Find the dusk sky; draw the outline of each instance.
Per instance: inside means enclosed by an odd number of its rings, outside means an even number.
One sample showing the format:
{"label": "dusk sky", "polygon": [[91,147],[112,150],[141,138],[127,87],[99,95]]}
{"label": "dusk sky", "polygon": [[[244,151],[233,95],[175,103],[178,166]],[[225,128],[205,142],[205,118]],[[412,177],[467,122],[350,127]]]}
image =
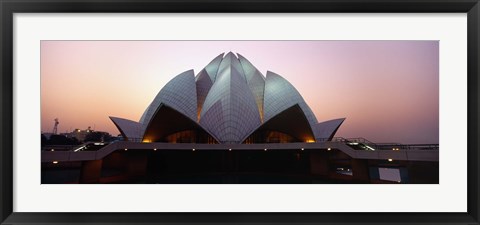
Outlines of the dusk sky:
{"label": "dusk sky", "polygon": [[119,132],[107,116],[114,116],[138,121],[144,111],[164,85],[175,76],[193,68],[196,74],[214,58],[220,54],[229,52],[240,53],[265,75],[267,70],[277,73],[293,84],[313,111],[319,122],[332,119],[347,117],[335,136],[349,138],[362,137],[377,143],[433,144],[439,142],[439,43],[435,41],[41,41],[41,132],[52,132],[55,118],[59,118],[58,132],[69,132],[76,128],[85,129],[89,126],[99,131],[105,131],[117,136]]}

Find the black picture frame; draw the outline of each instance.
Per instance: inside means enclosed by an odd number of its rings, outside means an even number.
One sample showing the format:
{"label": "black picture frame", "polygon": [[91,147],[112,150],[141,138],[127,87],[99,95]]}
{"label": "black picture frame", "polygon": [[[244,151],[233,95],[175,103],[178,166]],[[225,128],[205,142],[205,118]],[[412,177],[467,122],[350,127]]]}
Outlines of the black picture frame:
{"label": "black picture frame", "polygon": [[[479,85],[479,24],[480,5],[478,0],[339,0],[335,1],[327,0],[264,0],[248,1],[232,0],[228,1],[210,0],[83,0],[0,0],[1,14],[1,55],[0,66],[2,74],[0,78],[1,88],[1,130],[0,139],[1,147],[0,196],[1,202],[0,221],[4,224],[165,224],[209,224],[213,223],[230,224],[374,224],[479,224],[479,161]],[[148,13],[171,13],[175,12],[194,13],[310,13],[415,13],[419,12],[434,13],[451,13],[460,12],[467,13],[468,33],[468,122],[468,213],[246,213],[101,213],[29,213],[13,212],[13,164],[12,160],[13,150],[13,59],[13,13],[123,13],[127,12]]]}

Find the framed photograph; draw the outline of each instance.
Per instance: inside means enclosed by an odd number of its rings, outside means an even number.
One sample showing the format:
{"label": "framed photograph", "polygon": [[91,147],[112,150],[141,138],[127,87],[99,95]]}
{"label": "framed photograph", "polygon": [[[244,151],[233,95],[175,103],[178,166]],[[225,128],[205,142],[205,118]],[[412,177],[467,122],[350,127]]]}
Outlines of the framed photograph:
{"label": "framed photograph", "polygon": [[478,149],[478,22],[479,1],[354,1],[328,2],[319,0],[311,2],[268,1],[248,2],[92,1],[86,2],[2,1],[2,74],[1,193],[1,224],[46,224],[55,223],[108,224],[115,223],[188,224],[211,223],[240,224],[281,223],[356,224],[371,223],[420,224],[479,224]]}

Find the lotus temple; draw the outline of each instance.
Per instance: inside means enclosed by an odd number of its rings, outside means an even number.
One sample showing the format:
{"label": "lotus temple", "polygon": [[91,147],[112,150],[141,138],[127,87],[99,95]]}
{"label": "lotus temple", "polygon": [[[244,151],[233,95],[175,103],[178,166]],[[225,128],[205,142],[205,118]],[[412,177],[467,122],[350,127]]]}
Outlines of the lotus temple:
{"label": "lotus temple", "polygon": [[[75,148],[52,151],[42,151],[42,183],[246,183],[439,183],[438,145],[406,145],[398,143],[377,144],[362,138],[352,138],[334,137],[346,118],[333,118],[327,121],[318,121],[310,108],[294,86],[279,74],[269,71],[264,75],[242,55],[230,52],[216,57],[198,73],[189,70],[174,77],[155,96],[140,118],[122,118],[110,116],[111,120],[120,132],[123,140],[109,143],[86,143]],[[66,168],[77,171],[61,181],[48,179]]]}
{"label": "lotus temple", "polygon": [[164,86],[150,104],[138,122],[122,118],[110,117],[126,140],[149,142],[187,143],[232,144],[271,143],[312,142],[331,140],[345,118],[336,119],[319,123],[309,107],[296,89],[285,79],[279,75],[267,70],[266,77],[244,57],[238,53],[238,57],[230,52],[218,56],[195,76],[194,71],[190,70],[178,75]]}

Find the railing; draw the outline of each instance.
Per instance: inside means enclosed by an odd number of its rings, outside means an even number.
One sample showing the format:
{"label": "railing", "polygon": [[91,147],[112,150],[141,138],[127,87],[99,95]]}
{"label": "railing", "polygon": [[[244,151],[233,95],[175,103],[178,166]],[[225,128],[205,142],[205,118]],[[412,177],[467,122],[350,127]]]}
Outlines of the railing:
{"label": "railing", "polygon": [[82,151],[96,151],[100,149],[109,144],[110,143],[104,142],[88,142],[78,145],[53,145],[45,146],[40,149],[43,151],[75,151],[73,152]]}
{"label": "railing", "polygon": [[[385,150],[395,151],[402,150],[439,150],[439,144],[411,144],[389,143],[375,143],[368,140],[360,137],[356,138],[350,138],[336,137],[331,140],[325,139],[317,139],[316,143],[327,142],[339,142],[347,144],[355,150],[368,150],[366,151]],[[55,151],[96,151],[108,145],[119,141],[114,141],[109,143],[101,143],[101,145],[97,142],[89,142],[79,145],[64,145],[48,146],[42,147],[42,151],[51,151],[52,148]],[[140,137],[135,139],[129,139],[128,142],[134,142],[138,143],[143,141]]]}
{"label": "railing", "polygon": [[403,145],[405,144],[395,145],[387,145],[377,144],[377,148],[380,150],[439,150],[439,145],[437,144],[411,144]]}
{"label": "railing", "polygon": [[335,137],[330,141],[337,142],[351,142],[356,143],[371,144],[375,145],[376,144],[364,138],[359,137],[357,138],[347,138],[339,137]]}
{"label": "railing", "polygon": [[68,151],[77,146],[79,145],[48,145],[41,148],[41,151]]}
{"label": "railing", "polygon": [[336,137],[331,140],[333,142],[342,142],[348,144],[357,143],[361,144],[366,145],[376,150],[391,150],[395,151],[402,150],[439,150],[439,144],[411,144],[389,143],[375,143],[368,140],[364,138],[350,138]]}

